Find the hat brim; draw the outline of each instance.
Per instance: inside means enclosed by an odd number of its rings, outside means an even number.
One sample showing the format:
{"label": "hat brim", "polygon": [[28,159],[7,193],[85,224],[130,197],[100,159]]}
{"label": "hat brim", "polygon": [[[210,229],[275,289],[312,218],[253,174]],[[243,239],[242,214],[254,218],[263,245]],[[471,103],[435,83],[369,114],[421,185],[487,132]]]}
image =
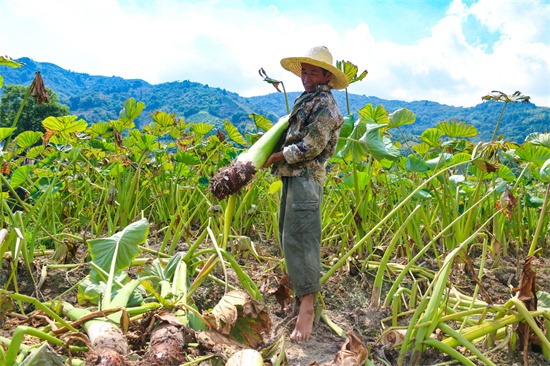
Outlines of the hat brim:
{"label": "hat brim", "polygon": [[332,77],[329,81],[329,85],[334,89],[340,90],[345,88],[349,85],[349,81],[346,75],[342,71],[335,67],[327,63],[307,57],[291,57],[282,59],[280,63],[282,67],[300,77],[301,77],[302,67],[302,63],[305,63],[320,67],[332,73]]}

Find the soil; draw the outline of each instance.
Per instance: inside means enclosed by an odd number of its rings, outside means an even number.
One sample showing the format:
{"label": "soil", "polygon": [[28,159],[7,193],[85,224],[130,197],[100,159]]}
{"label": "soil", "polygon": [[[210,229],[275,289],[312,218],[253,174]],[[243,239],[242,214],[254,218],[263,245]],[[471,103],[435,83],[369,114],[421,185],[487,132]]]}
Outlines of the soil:
{"label": "soil", "polygon": [[[272,325],[270,333],[264,336],[264,342],[258,349],[266,348],[284,336],[284,348],[288,364],[293,366],[320,365],[336,365],[333,361],[347,339],[339,336],[322,321],[315,322],[311,339],[304,342],[296,342],[289,339],[295,323],[295,317],[283,308],[275,297],[268,294],[279,286],[277,280],[284,277],[276,260],[280,258],[276,245],[269,243],[263,246],[256,244],[256,249],[261,256],[274,259],[260,265],[246,248],[233,248],[242,251],[238,254],[233,253],[242,267],[263,291],[264,300]],[[368,269],[363,272],[348,265],[344,270],[336,272],[323,286],[321,298],[325,306],[324,314],[346,332],[354,332],[362,341],[375,365],[397,365],[398,352],[384,345],[380,338],[383,330],[391,326],[391,321],[383,321],[391,315],[391,308],[369,308],[375,272]],[[482,284],[494,304],[502,304],[515,295],[510,289],[519,285],[524,255],[510,255],[496,260],[490,257],[486,260]],[[87,265],[74,270],[59,269],[48,270],[41,288],[41,299],[48,300],[64,293],[63,300],[76,304],[76,290],[70,287],[87,274]],[[194,300],[200,311],[212,309],[224,295],[224,286],[212,281],[206,281],[195,293]],[[450,279],[455,287],[465,294],[472,295],[475,283],[467,266],[455,265]],[[536,283],[542,291],[550,292],[550,258],[540,258],[532,265],[536,273]],[[496,365],[523,365],[522,351],[511,352],[505,347],[489,356]],[[35,286],[27,275],[24,267],[19,263],[18,278],[19,293],[35,296]],[[432,350],[425,353],[419,365],[435,365],[453,360],[449,357]],[[529,365],[549,365],[539,350],[534,349],[529,352]],[[4,259],[0,275],[0,282],[5,284],[10,272],[10,263]],[[473,251],[469,253],[476,275],[481,261],[481,253]],[[437,261],[426,259],[422,265],[430,270],[438,270]],[[10,338],[14,330],[4,325],[0,329],[0,336]],[[35,277],[39,279],[44,258],[38,258],[35,267]],[[392,282],[392,278],[386,278],[382,290],[382,301]],[[234,273],[229,269],[230,283],[238,288],[238,282]],[[223,272],[218,266],[212,274],[223,280]],[[187,244],[180,243],[177,250],[187,250]],[[401,323],[407,326],[409,319],[401,318]],[[34,310],[32,306],[26,306],[26,313]],[[79,253],[71,260],[76,263],[78,255],[84,253]],[[407,355],[404,364],[408,364],[410,355]],[[395,258],[396,262],[403,263],[403,259]],[[407,310],[404,303],[402,311]],[[476,365],[483,365],[475,360]],[[201,362],[203,366],[209,363]]]}

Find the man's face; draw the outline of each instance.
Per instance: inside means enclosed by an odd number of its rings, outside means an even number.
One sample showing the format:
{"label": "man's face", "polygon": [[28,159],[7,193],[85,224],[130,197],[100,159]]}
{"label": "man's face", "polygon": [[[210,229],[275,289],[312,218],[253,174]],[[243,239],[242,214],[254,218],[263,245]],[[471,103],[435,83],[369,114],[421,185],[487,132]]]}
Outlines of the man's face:
{"label": "man's face", "polygon": [[329,71],[325,71],[320,67],[305,63],[303,63],[302,66],[301,77],[302,83],[306,92],[310,93],[315,91],[318,85],[326,85],[330,79],[332,75]]}

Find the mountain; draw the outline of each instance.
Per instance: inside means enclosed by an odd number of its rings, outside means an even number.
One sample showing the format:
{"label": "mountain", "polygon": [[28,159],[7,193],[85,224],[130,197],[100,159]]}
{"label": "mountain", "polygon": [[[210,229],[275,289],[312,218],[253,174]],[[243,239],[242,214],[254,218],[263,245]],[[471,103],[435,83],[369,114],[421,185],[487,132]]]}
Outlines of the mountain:
{"label": "mountain", "polygon": [[[137,121],[138,126],[142,127],[150,121],[149,112],[159,110],[169,113],[174,113],[188,121],[209,123],[221,127],[225,118],[230,121],[242,132],[257,130],[249,117],[251,113],[261,114],[273,121],[286,114],[286,105],[283,93],[273,93],[268,95],[245,98],[233,92],[186,80],[153,85],[141,79],[125,79],[118,77],[95,76],[66,70],[54,64],[34,61],[28,58],[22,58],[17,60],[27,65],[20,68],[0,67],[0,74],[4,79],[4,85],[13,84],[30,85],[36,72],[40,71],[46,87],[55,91],[61,102],[68,105],[72,114],[78,115],[89,123],[117,119],[124,101],[131,98],[144,102],[146,107]],[[380,104],[390,113],[404,107],[415,113],[417,118],[414,124],[401,127],[403,132],[418,135],[428,128],[434,127],[438,122],[453,119],[472,124],[478,129],[479,133],[473,140],[490,140],[494,131],[504,104],[500,102],[485,102],[473,107],[456,107],[429,101],[405,102],[349,93],[348,97],[351,111],[355,113],[369,103],[375,106]],[[521,143],[527,135],[533,132],[543,132],[550,128],[550,109],[546,107],[538,107],[531,103],[516,103],[507,105],[498,132],[506,139]],[[345,91],[334,91],[334,95],[341,109],[343,116],[347,114]],[[299,92],[287,93],[290,105],[300,93]],[[271,87],[266,84],[266,89]]]}

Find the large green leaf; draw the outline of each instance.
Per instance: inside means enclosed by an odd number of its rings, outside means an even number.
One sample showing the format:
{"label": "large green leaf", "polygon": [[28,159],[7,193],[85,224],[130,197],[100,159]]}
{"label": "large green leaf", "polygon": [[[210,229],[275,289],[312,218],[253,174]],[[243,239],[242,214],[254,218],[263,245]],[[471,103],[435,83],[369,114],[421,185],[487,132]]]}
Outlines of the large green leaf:
{"label": "large green leaf", "polygon": [[31,146],[38,142],[43,135],[43,133],[38,131],[24,131],[17,136],[16,141],[17,145],[22,148],[26,148]]}
{"label": "large green leaf", "polygon": [[64,116],[62,117],[48,117],[42,122],[43,126],[49,129],[60,133],[63,138],[68,138],[70,133],[85,131],[87,124],[84,120],[80,119],[77,120],[78,116]]}
{"label": "large green leaf", "polygon": [[233,124],[227,120],[225,120],[224,123],[224,127],[227,133],[229,138],[235,142],[240,145],[246,146],[247,144],[246,140],[244,138]]}
{"label": "large green leaf", "polygon": [[88,245],[91,257],[94,263],[104,270],[109,273],[114,260],[114,272],[115,274],[130,266],[132,260],[136,258],[139,253],[139,245],[143,243],[146,239],[149,231],[149,225],[146,219],[142,219],[129,225],[121,231],[107,238],[98,238],[89,240]]}
{"label": "large green leaf", "polygon": [[261,115],[255,114],[254,113],[249,115],[250,118],[252,118],[256,126],[264,131],[268,131],[273,125],[273,124],[270,120],[265,117]]}
{"label": "large green leaf", "polygon": [[109,130],[110,126],[109,122],[99,122],[92,125],[91,125],[89,129],[93,134],[97,135],[97,136],[106,134]]}
{"label": "large green leaf", "polygon": [[150,150],[153,146],[157,137],[154,135],[148,134],[144,134],[139,138],[141,139],[136,139],[136,146],[141,150],[146,150],[146,149]]}
{"label": "large green leaf", "polygon": [[18,187],[23,183],[25,182],[31,170],[31,166],[29,165],[25,165],[19,167],[13,171],[11,177],[10,184],[14,189]]}
{"label": "large green leaf", "polygon": [[406,168],[408,171],[415,172],[420,172],[424,173],[428,171],[429,169],[428,164],[422,159],[413,155],[412,155],[407,159],[406,164]]}
{"label": "large green leaf", "polygon": [[523,161],[532,163],[538,166],[542,166],[546,160],[550,159],[550,148],[542,146],[536,146],[532,144],[527,144],[516,150],[516,153],[519,157]]}
{"label": "large green leaf", "polygon": [[540,174],[541,180],[545,182],[550,182],[550,159],[548,159],[542,166],[539,172]]}
{"label": "large green leaf", "polygon": [[373,156],[377,160],[384,160],[382,159],[394,160],[399,156],[390,152],[384,142],[381,138],[379,130],[387,125],[373,124],[367,124],[367,130],[363,136],[358,140],[363,142],[366,149],[369,154]]}
{"label": "large green leaf", "polygon": [[447,153],[443,153],[438,156],[438,157],[431,159],[426,162],[431,170],[436,170],[446,165],[446,163],[452,159],[454,155]]}
{"label": "large green leaf", "polygon": [[538,146],[544,146],[548,148],[550,148],[550,133],[542,133],[536,132],[538,133],[532,133],[526,137],[525,142],[531,143]]}
{"label": "large green leaf", "polygon": [[414,123],[416,119],[416,115],[411,111],[410,111],[405,108],[401,108],[389,115],[389,120],[388,129],[400,127],[400,126]]}
{"label": "large green leaf", "polygon": [[438,129],[434,128],[429,128],[422,132],[421,136],[418,138],[422,141],[433,147],[439,147],[441,144],[440,140],[444,135],[444,133]]}
{"label": "large green leaf", "polygon": [[145,107],[145,104],[141,101],[136,103],[135,98],[130,98],[124,102],[124,109],[122,109],[119,115],[119,121],[126,125],[132,123],[141,113]]}
{"label": "large green leaf", "polygon": [[196,123],[198,124],[193,124],[190,128],[191,131],[198,135],[205,135],[211,131],[214,127],[215,126],[204,123]]}
{"label": "large green leaf", "polygon": [[361,119],[365,120],[365,123],[386,124],[389,122],[388,117],[388,113],[381,105],[377,105],[374,109],[370,103],[361,109],[357,111],[361,118]]}
{"label": "large green leaf", "polygon": [[162,127],[167,127],[174,126],[176,123],[176,114],[170,114],[165,112],[159,111],[154,112],[156,113],[151,113],[151,117],[156,123]]}
{"label": "large green leaf", "polygon": [[2,141],[13,134],[13,132],[17,129],[15,128],[0,128],[0,141]]}
{"label": "large green leaf", "polygon": [[[372,177],[371,175],[364,172],[357,172],[356,175],[357,182],[358,184],[359,190],[364,190],[367,185],[370,184]],[[350,175],[344,179],[342,183],[339,187],[345,189],[349,190],[353,190],[355,186],[355,180],[353,175]]]}
{"label": "large green leaf", "polygon": [[441,131],[445,135],[455,138],[468,138],[472,137],[477,136],[478,132],[476,128],[473,125],[467,124],[464,122],[457,122],[454,118],[451,122],[447,121],[439,122],[441,123],[436,124],[436,128]]}
{"label": "large green leaf", "polygon": [[178,152],[178,153],[174,155],[174,160],[189,166],[190,165],[197,165],[201,163],[200,159],[194,154],[187,152]]}

